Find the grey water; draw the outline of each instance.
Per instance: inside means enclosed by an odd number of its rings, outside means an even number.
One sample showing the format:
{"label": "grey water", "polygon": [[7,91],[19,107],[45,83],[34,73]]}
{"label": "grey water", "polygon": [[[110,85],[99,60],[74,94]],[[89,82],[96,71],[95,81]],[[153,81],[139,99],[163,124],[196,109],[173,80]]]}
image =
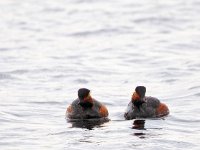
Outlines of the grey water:
{"label": "grey water", "polygon": [[[98,150],[119,149],[127,150],[132,149],[141,150],[184,150],[200,150],[200,144],[200,66],[200,2],[196,0],[185,1],[181,0],[101,0],[0,0],[0,7],[0,136],[0,150],[21,150],[30,149],[55,150],[64,149],[69,150],[92,149]],[[109,117],[110,121],[100,125],[89,128],[77,127],[65,119],[65,112],[67,107],[77,96],[77,90],[83,87],[89,88],[93,97],[106,105],[109,111]],[[123,114],[134,90],[137,85],[144,85],[148,88],[146,95],[156,97],[169,106],[170,116],[159,119],[149,119],[139,120],[144,124],[139,128],[134,128],[135,120],[124,121]]]}

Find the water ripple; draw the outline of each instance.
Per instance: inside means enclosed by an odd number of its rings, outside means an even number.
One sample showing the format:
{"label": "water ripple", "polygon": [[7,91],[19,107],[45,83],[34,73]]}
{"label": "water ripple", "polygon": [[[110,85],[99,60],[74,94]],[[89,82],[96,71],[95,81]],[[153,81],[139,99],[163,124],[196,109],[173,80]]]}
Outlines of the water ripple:
{"label": "water ripple", "polygon": [[[199,93],[200,85],[199,78],[200,74],[199,51],[199,6],[197,0],[184,1],[178,0],[159,1],[105,0],[98,1],[94,0],[62,0],[58,1],[52,0],[46,1],[32,0],[28,1],[24,0],[19,1],[8,0],[0,2],[1,21],[0,48],[0,64],[1,68],[0,77],[0,141],[1,149],[94,149],[98,150],[105,149],[146,149],[150,150],[162,148],[166,150],[177,149],[187,149],[198,150],[200,146],[199,141],[200,127]],[[91,89],[93,97],[103,102],[108,108],[110,121],[100,126],[95,126],[92,131],[85,128],[73,127],[65,118],[66,107],[77,97],[77,90],[81,87],[87,87]],[[144,128],[134,128],[134,120],[124,120],[123,114],[134,90],[136,85],[146,85],[148,95],[157,97],[169,106],[170,112],[169,117],[158,119],[145,119]]]}

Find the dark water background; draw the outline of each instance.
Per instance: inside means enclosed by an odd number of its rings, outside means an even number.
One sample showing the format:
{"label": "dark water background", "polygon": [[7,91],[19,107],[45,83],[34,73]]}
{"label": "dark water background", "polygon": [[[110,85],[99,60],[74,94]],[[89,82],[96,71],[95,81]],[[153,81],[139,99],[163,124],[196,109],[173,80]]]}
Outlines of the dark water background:
{"label": "dark water background", "polygon": [[[200,2],[196,0],[187,1],[183,0],[142,0],[138,1],[130,0],[50,0],[46,1],[34,0],[0,0],[0,7],[0,136],[0,149],[4,150],[43,149],[54,150],[65,149],[69,150],[90,149],[101,150],[116,149],[169,150],[173,149],[178,150],[200,150],[200,128],[200,43]],[[85,128],[73,128],[71,123],[67,123],[65,119],[65,109],[77,96],[77,90],[82,87],[90,88],[93,97],[106,104],[109,110],[111,121],[89,130]],[[146,119],[143,129],[132,129],[134,120],[124,121],[123,114],[136,85],[145,85],[147,89],[147,95],[155,96],[168,105],[171,113],[166,119]]]}

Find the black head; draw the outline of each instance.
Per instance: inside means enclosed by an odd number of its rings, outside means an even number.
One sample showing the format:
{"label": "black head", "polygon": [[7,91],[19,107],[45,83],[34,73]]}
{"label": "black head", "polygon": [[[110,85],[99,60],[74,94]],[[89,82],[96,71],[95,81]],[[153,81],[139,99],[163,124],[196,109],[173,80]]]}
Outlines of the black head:
{"label": "black head", "polygon": [[80,100],[79,104],[85,109],[90,108],[93,106],[93,103],[89,101],[85,101],[85,98],[89,95],[90,91],[91,90],[84,88],[82,88],[78,90],[78,96]]}
{"label": "black head", "polygon": [[87,97],[90,92],[90,90],[86,88],[82,88],[78,90],[78,96],[80,100],[82,100],[86,97]]}
{"label": "black head", "polygon": [[142,100],[145,96],[146,90],[146,87],[142,86],[137,86],[135,89],[136,92],[140,97]]}

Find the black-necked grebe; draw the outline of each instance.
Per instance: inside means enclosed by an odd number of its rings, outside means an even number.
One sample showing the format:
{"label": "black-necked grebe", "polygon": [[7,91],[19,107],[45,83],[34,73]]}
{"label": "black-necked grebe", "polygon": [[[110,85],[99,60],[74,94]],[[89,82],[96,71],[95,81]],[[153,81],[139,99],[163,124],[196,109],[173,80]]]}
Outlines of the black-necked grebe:
{"label": "black-necked grebe", "polygon": [[169,110],[166,104],[160,102],[157,98],[148,96],[145,96],[146,91],[146,87],[142,86],[137,86],[132,96],[132,98],[128,105],[127,109],[124,115],[125,119],[130,120],[128,119],[143,118],[161,117],[168,115],[169,114]]}
{"label": "black-necked grebe", "polygon": [[70,119],[94,119],[99,118],[108,117],[108,111],[105,105],[91,97],[90,92],[90,90],[85,88],[82,88],[78,90],[78,98],[72,102],[73,103],[69,106],[68,107],[66,113],[66,117]]}

